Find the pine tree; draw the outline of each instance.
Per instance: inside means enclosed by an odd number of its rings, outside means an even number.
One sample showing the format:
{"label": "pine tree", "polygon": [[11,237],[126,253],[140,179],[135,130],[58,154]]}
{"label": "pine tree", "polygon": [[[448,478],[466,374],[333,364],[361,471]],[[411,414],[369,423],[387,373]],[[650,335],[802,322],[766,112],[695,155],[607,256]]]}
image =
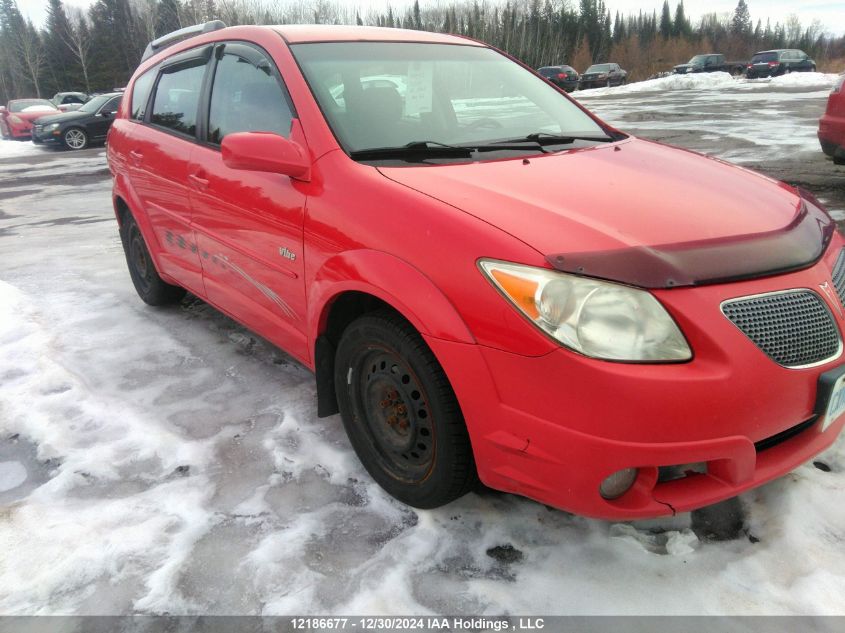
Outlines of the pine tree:
{"label": "pine tree", "polygon": [[668,0],[664,0],[661,14],[659,30],[663,39],[667,39],[672,35],[673,27],[670,8]]}
{"label": "pine tree", "polygon": [[745,0],[739,0],[732,19],[731,30],[734,34],[741,36],[747,36],[751,31],[752,25],[749,10]]}

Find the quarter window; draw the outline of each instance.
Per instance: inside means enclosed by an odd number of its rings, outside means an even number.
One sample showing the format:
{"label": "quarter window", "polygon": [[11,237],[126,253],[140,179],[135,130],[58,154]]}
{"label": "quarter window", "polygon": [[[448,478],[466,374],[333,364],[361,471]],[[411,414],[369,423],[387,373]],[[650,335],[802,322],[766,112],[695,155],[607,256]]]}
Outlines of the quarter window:
{"label": "quarter window", "polygon": [[256,49],[237,44],[227,46],[217,64],[210,102],[208,132],[208,142],[219,145],[226,135],[237,132],[253,131],[272,132],[288,138],[293,117],[284,89],[277,78],[271,61]]}
{"label": "quarter window", "polygon": [[153,124],[190,136],[194,136],[196,131],[197,113],[203,76],[205,69],[205,60],[195,60],[194,61],[163,70],[157,85],[151,119]]}

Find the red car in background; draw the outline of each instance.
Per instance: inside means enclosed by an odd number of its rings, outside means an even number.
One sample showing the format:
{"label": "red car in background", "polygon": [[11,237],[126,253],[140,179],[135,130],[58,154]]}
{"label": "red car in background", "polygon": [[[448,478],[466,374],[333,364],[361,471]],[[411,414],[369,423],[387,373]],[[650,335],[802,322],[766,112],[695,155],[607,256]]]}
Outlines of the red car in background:
{"label": "red car in background", "polygon": [[60,110],[50,101],[45,99],[17,99],[9,101],[6,107],[0,107],[0,132],[4,138],[23,139],[30,139],[34,120],[50,114],[59,114]]}
{"label": "red car in background", "polygon": [[845,73],[839,77],[830,95],[825,113],[820,120],[818,135],[822,149],[826,155],[831,156],[835,164],[845,164],[845,86]]}
{"label": "red car in background", "polygon": [[[113,203],[131,280],[142,300],[154,306],[177,302],[190,291],[279,346],[316,374],[317,416],[338,414],[363,465],[386,491],[408,504],[426,509],[448,503],[481,482],[580,514],[616,520],[674,514],[718,502],[785,474],[832,445],[845,424],[845,243],[828,214],[809,193],[713,158],[626,135],[603,122],[540,76],[487,45],[461,37],[389,28],[325,26],[238,26],[211,23],[154,41],[131,81],[109,134],[108,157],[113,180]],[[573,182],[598,184],[573,192],[548,185],[564,176]]]}

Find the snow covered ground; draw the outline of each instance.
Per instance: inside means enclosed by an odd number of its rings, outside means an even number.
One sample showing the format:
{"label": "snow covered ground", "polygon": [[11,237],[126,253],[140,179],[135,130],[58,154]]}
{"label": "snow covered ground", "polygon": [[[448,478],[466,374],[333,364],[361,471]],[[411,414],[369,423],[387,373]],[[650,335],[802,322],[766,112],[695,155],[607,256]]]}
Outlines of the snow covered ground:
{"label": "snow covered ground", "polygon": [[[129,281],[109,202],[109,180],[102,148],[74,154],[42,150],[26,144],[0,140],[0,614],[214,613],[219,614],[363,613],[588,614],[845,614],[845,439],[812,464],[694,521],[689,515],[647,523],[615,524],[576,517],[515,496],[480,491],[436,511],[414,511],[392,500],[371,482],[352,452],[338,418],[316,419],[313,376],[278,350],[194,298],[168,309],[152,309],[139,302]],[[825,105],[823,85],[779,87],[770,81],[765,87],[633,90],[635,86],[584,92],[576,96],[621,129],[687,146],[803,182],[845,213],[841,175],[812,144],[812,120]],[[706,519],[722,523],[721,540],[707,535]],[[774,124],[781,133],[770,133],[751,119]]]}

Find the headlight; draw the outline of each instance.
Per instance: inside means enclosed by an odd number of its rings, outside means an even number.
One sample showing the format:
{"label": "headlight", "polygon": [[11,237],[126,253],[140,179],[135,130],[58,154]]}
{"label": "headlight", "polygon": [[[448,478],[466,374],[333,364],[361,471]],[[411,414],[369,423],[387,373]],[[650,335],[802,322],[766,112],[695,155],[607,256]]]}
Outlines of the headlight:
{"label": "headlight", "polygon": [[20,117],[13,115],[12,114],[9,118],[10,122],[17,125],[23,123],[23,121]]}
{"label": "headlight", "polygon": [[45,132],[50,132],[59,128],[59,124],[57,123],[51,123],[53,124],[48,124],[43,126],[42,131]]}
{"label": "headlight", "polygon": [[539,328],[567,347],[588,356],[600,359],[635,362],[688,361],[693,355],[676,323],[651,293],[624,285],[571,275],[541,268],[484,259],[479,261],[479,267],[498,290]]}

